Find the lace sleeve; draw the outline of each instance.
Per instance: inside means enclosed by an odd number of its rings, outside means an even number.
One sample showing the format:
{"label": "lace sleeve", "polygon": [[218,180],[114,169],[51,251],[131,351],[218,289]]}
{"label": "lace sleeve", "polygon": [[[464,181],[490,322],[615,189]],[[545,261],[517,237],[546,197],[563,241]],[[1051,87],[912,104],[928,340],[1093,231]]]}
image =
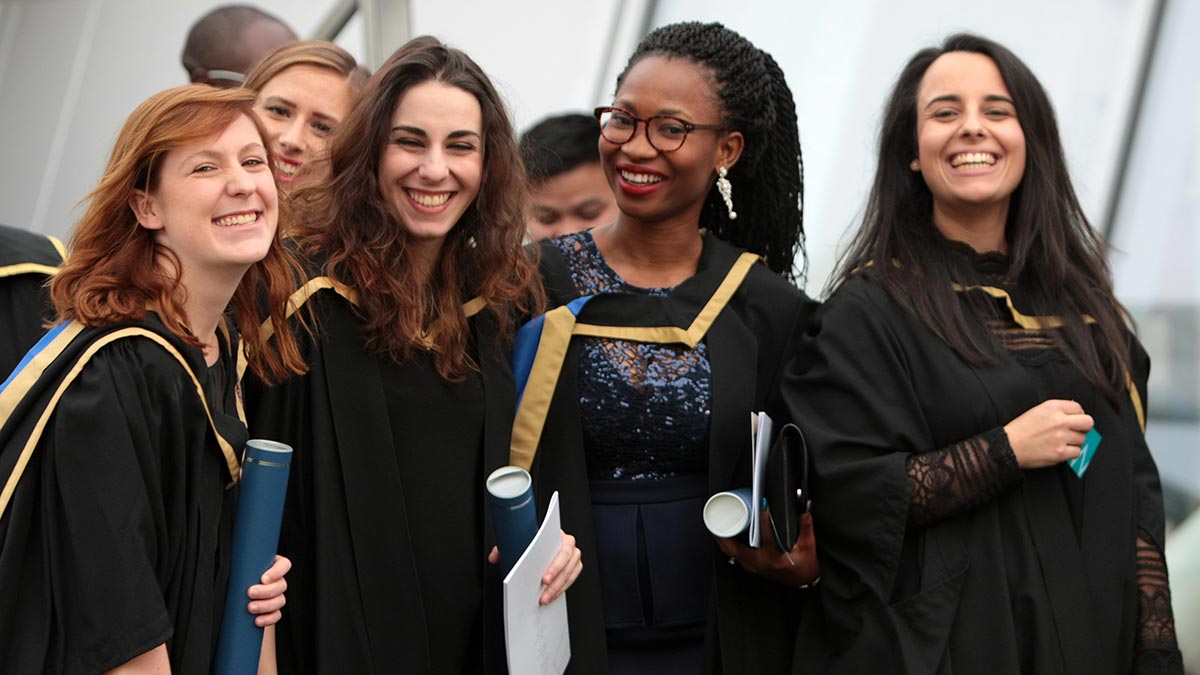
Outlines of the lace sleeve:
{"label": "lace sleeve", "polygon": [[911,493],[908,522],[913,526],[924,527],[936,521],[974,509],[991,501],[1008,488],[1024,479],[1003,427],[998,427],[942,449],[910,456],[906,462],[906,471]]}
{"label": "lace sleeve", "polygon": [[1136,553],[1138,599],[1137,658],[1135,672],[1139,674],[1183,674],[1182,658],[1177,645],[1166,564],[1162,550],[1145,531],[1139,530]]}

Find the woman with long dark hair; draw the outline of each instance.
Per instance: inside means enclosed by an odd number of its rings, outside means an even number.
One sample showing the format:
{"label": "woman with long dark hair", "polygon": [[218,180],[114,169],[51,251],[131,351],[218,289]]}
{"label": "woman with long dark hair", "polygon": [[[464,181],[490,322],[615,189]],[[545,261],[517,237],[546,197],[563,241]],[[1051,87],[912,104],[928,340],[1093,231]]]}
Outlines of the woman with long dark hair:
{"label": "woman with long dark hair", "polygon": [[799,650],[835,672],[1155,672],[1179,672],[1163,550],[1163,510],[1158,476],[1143,435],[1148,357],[1126,325],[1127,315],[1113,293],[1103,242],[1087,221],[1072,188],[1051,103],[1032,71],[1006,48],[978,36],[956,35],[910,59],[891,93],[882,124],[878,167],[863,224],[837,269],[831,295],[790,370],[784,389],[793,414],[804,421],[813,457],[825,631],[812,631]]}
{"label": "woman with long dark hair", "polygon": [[[759,550],[728,540],[717,542],[704,529],[701,507],[712,493],[750,485],[750,413],[765,411],[781,425],[786,419],[777,386],[795,335],[804,327],[815,304],[794,286],[796,258],[802,250],[802,164],[793,96],[773,58],[721,24],[680,23],[657,29],[643,39],[618,80],[613,103],[597,110],[602,164],[620,210],[615,222],[542,244],[542,272],[551,304],[561,306],[548,314],[514,426],[514,461],[530,464],[541,503],[556,489],[561,491],[564,527],[579,536],[591,570],[570,593],[572,652],[579,671],[668,673],[683,672],[772,673],[790,671],[795,626],[808,585],[817,575],[809,526],[791,551],[781,551],[768,534]],[[561,367],[547,367],[554,353],[563,354]],[[558,323],[575,312],[573,328]]]}
{"label": "woman with long dark hair", "polygon": [[[42,338],[0,390],[0,604],[0,646],[5,670],[13,672],[209,672],[230,568],[231,534],[246,428],[239,412],[236,316],[255,374],[272,381],[304,369],[296,343],[288,330],[280,331],[271,350],[264,349],[255,307],[259,291],[279,305],[273,319],[280,322],[295,266],[278,239],[279,206],[264,134],[252,112],[253,93],[192,84],[158,93],[140,105],[121,129],[104,174],[71,238],[72,253],[52,281],[51,292],[61,323]],[[288,561],[279,559],[251,590],[248,606],[260,626],[278,622]],[[263,663],[273,668],[273,646],[264,640]]]}
{"label": "woman with long dark hair", "polygon": [[[292,444],[295,451],[280,547],[296,564],[289,591],[289,621],[280,627],[280,661],[285,672],[504,672],[500,581],[486,562],[492,540],[484,499],[484,476],[507,462],[515,395],[508,349],[515,315],[537,311],[542,302],[534,265],[524,250],[523,182],[515,138],[505,107],[486,75],[465,53],[424,36],[401,46],[371,79],[331,145],[329,181],[293,193],[301,219],[296,245],[311,261],[310,275],[288,304],[310,313],[314,334],[306,346],[311,372],[273,388],[253,387],[247,392],[252,431]],[[543,603],[554,601],[579,573],[579,552],[565,534],[562,548],[544,577]]]}

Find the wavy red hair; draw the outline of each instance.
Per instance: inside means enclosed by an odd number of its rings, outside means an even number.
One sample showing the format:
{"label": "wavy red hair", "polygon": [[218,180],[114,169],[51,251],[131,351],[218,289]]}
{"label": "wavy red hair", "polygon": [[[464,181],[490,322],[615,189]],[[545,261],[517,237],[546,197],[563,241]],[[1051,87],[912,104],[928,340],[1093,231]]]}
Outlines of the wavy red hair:
{"label": "wavy red hair", "polygon": [[[254,122],[264,140],[266,136],[252,109],[257,95],[247,89],[220,89],[204,85],[186,85],[157,93],[136,108],[122,128],[98,186],[83,200],[88,205],[72,236],[70,254],[51,284],[51,294],[61,320],[78,320],[89,327],[143,319],[150,308],[157,312],[168,329],[186,343],[199,348],[202,343],[185,329],[188,323],[183,304],[187,291],[178,277],[179,262],[168,248],[156,243],[153,232],[140,226],[128,202],[136,189],[153,190],[159,177],[159,160],[172,149],[213,137],[243,115]],[[247,270],[231,301],[252,368],[265,381],[277,381],[291,372],[304,372],[305,365],[283,313],[298,267],[279,240],[282,225],[266,257]],[[266,349],[259,332],[258,293],[266,295],[277,338],[277,350]],[[161,256],[175,264],[160,264]]]}

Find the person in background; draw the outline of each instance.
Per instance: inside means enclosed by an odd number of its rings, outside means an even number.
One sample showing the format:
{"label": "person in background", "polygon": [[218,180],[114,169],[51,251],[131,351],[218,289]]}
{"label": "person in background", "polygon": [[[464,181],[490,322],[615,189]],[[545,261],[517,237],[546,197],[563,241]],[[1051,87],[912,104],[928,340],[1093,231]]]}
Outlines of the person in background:
{"label": "person in background", "polygon": [[788,370],[783,393],[795,418],[804,420],[813,466],[812,490],[822,573],[823,630],[802,631],[798,652],[809,660],[808,673],[1181,673],[1163,552],[1164,524],[1161,484],[1144,435],[1149,358],[1127,324],[1128,314],[1114,295],[1103,241],[1087,220],[1073,190],[1051,102],[1032,71],[1007,48],[981,37],[962,33],[915,54],[903,68],[884,109],[876,174],[861,227],[832,277],[832,293]]}
{"label": "person in background", "polygon": [[[505,106],[484,71],[464,53],[425,36],[402,45],[378,70],[332,140],[327,180],[295,191],[291,197],[301,221],[294,234],[298,250],[309,258],[309,275],[287,305],[311,315],[315,333],[304,344],[310,372],[274,387],[252,380],[246,390],[251,432],[293,445],[294,455],[279,550],[297,564],[289,583],[289,617],[279,629],[282,672],[504,673],[501,579],[487,559],[494,552],[484,493],[485,476],[507,463],[515,394],[509,350],[516,315],[536,312],[542,305],[535,267],[524,247],[524,186],[515,136]],[[543,576],[544,591],[529,603],[554,601],[580,574],[580,553],[569,535],[562,535],[561,549]]]}
{"label": "person in background", "polygon": [[299,39],[294,31],[278,18],[250,5],[233,4],[219,6],[198,19],[189,30],[181,56],[182,65],[191,82],[223,87],[236,87],[242,84],[246,76],[262,57],[281,45]]}
{"label": "person in background", "polygon": [[[51,293],[61,322],[35,346],[36,354],[0,391],[0,581],[0,648],[6,672],[23,672],[207,673],[211,668],[230,569],[231,534],[246,428],[239,416],[236,315],[256,374],[273,381],[304,367],[289,331],[276,331],[274,349],[264,349],[255,311],[257,297],[285,301],[294,267],[278,236],[279,205],[263,134],[254,115],[252,92],[189,84],[153,95],[133,112],[119,134],[106,169],[71,239],[72,253],[52,281]],[[247,607],[261,627],[279,621],[288,562],[279,557],[257,585],[250,587]],[[262,666],[274,668],[272,630],[263,643]]]}
{"label": "person in background", "polygon": [[45,332],[47,323],[55,316],[46,287],[47,280],[55,274],[65,255],[65,248],[57,238],[35,234],[26,230],[0,225],[0,327],[0,379],[1,383],[19,362],[26,352]]}
{"label": "person in background", "polygon": [[[514,455],[530,462],[539,506],[560,490],[563,526],[578,536],[588,570],[569,599],[574,672],[649,673],[789,673],[796,627],[817,574],[811,523],[804,526],[793,549],[781,551],[771,536],[760,550],[729,540],[714,541],[702,522],[703,505],[711,493],[750,486],[751,413],[766,411],[781,427],[788,419],[778,391],[781,373],[816,304],[794,285],[797,257],[803,255],[802,164],[794,98],[776,61],[745,38],[717,23],[678,23],[654,30],[641,41],[618,80],[612,105],[597,109],[602,168],[620,209],[614,222],[541,243],[541,268],[551,306],[514,424]],[[539,366],[551,346],[566,351],[560,370]],[[575,329],[549,330],[552,321],[568,318],[577,309]],[[530,401],[549,402],[539,413]]]}
{"label": "person in background", "polygon": [[520,149],[530,187],[530,202],[527,228],[531,239],[552,238],[612,222],[617,214],[616,201],[604,175],[598,152],[599,131],[594,116],[572,113],[547,117],[524,132],[520,140]]}
{"label": "person in background", "polygon": [[274,168],[277,181],[286,192],[298,181],[307,180],[325,164],[330,136],[337,130],[369,75],[349,53],[332,43],[318,39],[285,44],[264,57],[247,77],[243,85],[259,94],[256,110],[268,133],[276,164]]}

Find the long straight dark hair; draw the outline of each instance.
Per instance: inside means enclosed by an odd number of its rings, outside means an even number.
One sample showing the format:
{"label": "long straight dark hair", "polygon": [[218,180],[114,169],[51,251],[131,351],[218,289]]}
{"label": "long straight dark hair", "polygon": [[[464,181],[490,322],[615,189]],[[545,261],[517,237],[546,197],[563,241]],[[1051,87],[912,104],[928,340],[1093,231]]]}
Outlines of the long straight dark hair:
{"label": "long straight dark hair", "polygon": [[[1049,334],[1077,368],[1114,403],[1125,388],[1129,360],[1124,325],[1130,316],[1114,295],[1105,255],[1106,245],[1085,217],[1070,180],[1053,107],[1041,84],[1026,65],[1008,49],[988,39],[966,33],[949,36],[940,47],[919,50],[904,67],[888,99],[881,128],[877,170],[860,229],[840,259],[828,290],[833,291],[875,260],[869,274],[896,302],[914,312],[922,322],[970,364],[997,364],[1003,351],[992,334],[975,329],[952,284],[965,281],[961,258],[945,245],[932,219],[933,196],[920,174],[908,166],[917,155],[917,92],[925,72],[938,57],[949,52],[970,52],[988,56],[996,65],[1013,99],[1026,144],[1026,165],[1023,178],[1012,195],[1005,229],[1010,255],[1009,279],[1018,284],[1035,314],[1060,316],[1064,325]],[[989,311],[982,294],[971,294],[971,307],[979,319]],[[1084,315],[1095,318],[1095,326],[1087,325]]]}

